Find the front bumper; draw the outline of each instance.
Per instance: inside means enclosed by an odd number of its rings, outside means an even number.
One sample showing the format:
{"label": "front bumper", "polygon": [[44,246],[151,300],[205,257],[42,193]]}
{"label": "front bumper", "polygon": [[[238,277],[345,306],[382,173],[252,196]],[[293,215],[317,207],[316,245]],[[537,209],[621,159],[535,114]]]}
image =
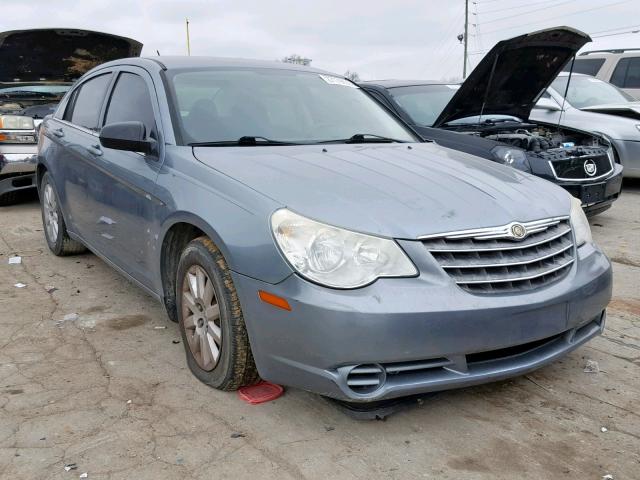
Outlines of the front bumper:
{"label": "front bumper", "polygon": [[622,186],[623,176],[626,169],[621,165],[616,163],[612,174],[608,177],[599,181],[590,183],[582,182],[564,182],[556,180],[554,181],[566,190],[573,196],[581,200],[583,209],[587,215],[594,215],[602,212],[610,208],[614,201],[619,197]]}
{"label": "front bumper", "polygon": [[35,176],[37,161],[37,145],[2,145],[0,148],[0,195],[14,191],[26,189],[35,187]]}
{"label": "front bumper", "polygon": [[[578,260],[564,278],[546,287],[521,294],[495,295],[473,295],[457,287],[446,273],[433,267],[429,254],[419,242],[401,241],[402,246],[422,272],[418,278],[381,279],[367,287],[355,290],[333,290],[310,283],[294,274],[275,286],[235,273],[233,277],[241,302],[254,356],[260,375],[265,379],[347,401],[367,402],[494,381],[524,373],[544,365],[565,354],[598,334],[604,326],[604,311],[611,297],[612,276],[609,260],[595,245],[588,244],[578,249]],[[382,369],[380,387],[369,391],[350,387],[346,382],[356,366]],[[287,298],[292,311],[281,310],[260,301],[258,297],[259,289]]]}

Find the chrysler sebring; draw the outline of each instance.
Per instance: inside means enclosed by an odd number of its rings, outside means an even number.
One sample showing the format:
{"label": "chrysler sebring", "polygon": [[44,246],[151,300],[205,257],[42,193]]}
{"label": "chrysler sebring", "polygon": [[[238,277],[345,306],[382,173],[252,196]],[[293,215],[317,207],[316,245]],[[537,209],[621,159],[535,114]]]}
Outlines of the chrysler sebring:
{"label": "chrysler sebring", "polygon": [[89,71],[64,97],[54,115],[42,123],[37,172],[46,242],[55,255],[67,255],[89,249],[165,305],[169,318],[179,323],[188,364],[195,377],[213,387],[229,391],[263,378],[347,401],[365,402],[492,381],[528,372],[565,354],[602,332],[612,282],[610,262],[591,239],[589,225],[578,201],[556,185],[520,171],[425,141],[348,79],[322,71],[284,63],[207,58],[154,57],[113,61]]}

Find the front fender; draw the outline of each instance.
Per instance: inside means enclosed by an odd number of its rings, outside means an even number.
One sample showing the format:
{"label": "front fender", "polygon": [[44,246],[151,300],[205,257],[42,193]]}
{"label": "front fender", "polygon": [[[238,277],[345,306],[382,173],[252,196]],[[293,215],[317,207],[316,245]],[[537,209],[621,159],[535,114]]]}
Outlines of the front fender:
{"label": "front fender", "polygon": [[[156,195],[164,204],[165,213],[159,223],[158,236],[159,247],[163,244],[168,231],[178,223],[186,223],[195,226],[206,234],[220,249],[225,258],[230,269],[238,273],[273,284],[279,283],[293,273],[280,254],[272,235],[269,222],[271,213],[282,205],[210,168],[197,161],[182,157],[179,162],[166,162],[158,178]],[[157,265],[161,264],[161,248],[157,248]],[[174,165],[180,165],[180,171],[174,169]]]}

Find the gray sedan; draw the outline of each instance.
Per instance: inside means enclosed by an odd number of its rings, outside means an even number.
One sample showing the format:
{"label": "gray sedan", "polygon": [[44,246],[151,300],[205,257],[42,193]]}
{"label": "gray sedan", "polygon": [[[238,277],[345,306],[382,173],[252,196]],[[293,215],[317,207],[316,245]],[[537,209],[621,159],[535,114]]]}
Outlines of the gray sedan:
{"label": "gray sedan", "polygon": [[[640,102],[636,101],[629,95],[611,84],[587,75],[572,74],[567,92],[568,73],[561,73],[542,96],[533,110],[530,119],[558,124],[565,127],[575,128],[602,134],[611,141],[616,155],[624,167],[623,177],[640,178]],[[565,100],[565,90],[567,95]]]}
{"label": "gray sedan", "polygon": [[88,248],[165,305],[169,318],[179,323],[188,364],[195,377],[215,388],[232,390],[261,378],[349,401],[365,402],[497,380],[530,371],[556,359],[601,333],[611,295],[611,264],[592,239],[580,202],[553,184],[517,170],[419,140],[413,131],[345,77],[290,64],[195,57],[156,57],[107,63],[86,74],[64,98],[54,116],[43,122],[37,172],[46,241],[54,255],[68,255]]}

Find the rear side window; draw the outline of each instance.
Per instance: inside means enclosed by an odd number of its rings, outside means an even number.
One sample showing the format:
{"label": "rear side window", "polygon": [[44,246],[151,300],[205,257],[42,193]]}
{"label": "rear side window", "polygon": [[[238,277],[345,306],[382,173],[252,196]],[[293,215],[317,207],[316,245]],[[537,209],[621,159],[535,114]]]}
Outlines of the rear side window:
{"label": "rear side window", "polygon": [[640,88],[640,57],[628,57],[620,60],[617,65],[611,77],[611,83],[621,88]]}
{"label": "rear side window", "polygon": [[[577,73],[589,75],[596,76],[606,59],[576,59],[574,65],[573,69],[573,73]],[[571,62],[568,62],[562,71],[570,71],[571,67]]]}
{"label": "rear side window", "polygon": [[139,121],[145,124],[147,135],[154,135],[156,128],[155,119],[149,90],[144,79],[138,75],[127,72],[123,72],[119,76],[110,99],[105,120],[105,124],[129,121]]}
{"label": "rear side window", "polygon": [[615,68],[610,80],[610,83],[619,87],[623,87],[624,86],[626,74],[629,63],[629,57],[620,59]]}
{"label": "rear side window", "polygon": [[111,78],[111,74],[105,74],[93,78],[85,82],[80,86],[78,91],[73,93],[69,106],[65,115],[65,119],[70,118],[71,123],[93,130],[98,130],[99,118],[101,107]]}

